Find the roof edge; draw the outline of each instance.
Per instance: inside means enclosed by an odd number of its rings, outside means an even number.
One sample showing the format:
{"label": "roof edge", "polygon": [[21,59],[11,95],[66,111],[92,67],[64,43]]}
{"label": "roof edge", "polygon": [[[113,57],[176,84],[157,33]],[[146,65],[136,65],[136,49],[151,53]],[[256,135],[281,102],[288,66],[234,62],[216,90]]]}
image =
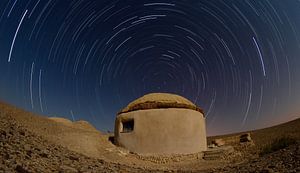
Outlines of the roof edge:
{"label": "roof edge", "polygon": [[133,106],[128,109],[124,109],[118,112],[117,115],[124,113],[126,113],[139,110],[157,109],[168,108],[181,108],[194,110],[199,112],[203,114],[204,117],[204,111],[200,108],[194,105],[190,105],[182,103],[172,102],[162,102],[152,101],[148,101],[146,102],[137,104]]}

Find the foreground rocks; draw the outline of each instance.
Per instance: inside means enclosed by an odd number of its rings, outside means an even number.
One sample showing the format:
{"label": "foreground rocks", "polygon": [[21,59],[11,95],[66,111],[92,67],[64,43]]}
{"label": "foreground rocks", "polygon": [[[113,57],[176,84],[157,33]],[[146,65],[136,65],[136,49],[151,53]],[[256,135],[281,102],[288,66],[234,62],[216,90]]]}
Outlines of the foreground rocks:
{"label": "foreground rocks", "polygon": [[6,173],[15,172],[25,173],[34,172],[68,172],[72,173],[79,172],[117,172],[121,171],[128,172],[144,172],[145,170],[136,168],[132,168],[125,165],[105,162],[103,160],[90,158],[74,152],[72,152],[60,146],[54,145],[46,141],[25,129],[10,116],[1,112],[0,113],[0,172],[8,172]]}
{"label": "foreground rocks", "polygon": [[235,172],[245,173],[249,172],[270,173],[276,172],[281,173],[296,173],[300,172],[300,149],[299,144],[297,144],[273,153],[269,154],[246,161],[243,163],[230,165],[222,168],[214,169],[207,171],[212,173],[215,172],[224,172],[228,173]]}

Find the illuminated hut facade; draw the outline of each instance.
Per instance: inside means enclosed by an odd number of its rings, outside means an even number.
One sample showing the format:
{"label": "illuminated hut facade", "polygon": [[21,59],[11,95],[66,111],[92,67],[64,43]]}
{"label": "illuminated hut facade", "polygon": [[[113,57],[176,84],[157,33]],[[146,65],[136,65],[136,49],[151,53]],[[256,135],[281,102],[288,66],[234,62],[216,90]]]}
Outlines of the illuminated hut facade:
{"label": "illuminated hut facade", "polygon": [[142,154],[187,154],[205,151],[207,148],[205,120],[202,110],[188,100],[180,96],[166,93],[151,93],[153,94],[148,94],[130,103],[128,106],[118,113],[115,123],[115,142],[117,145],[125,148],[132,152]]}

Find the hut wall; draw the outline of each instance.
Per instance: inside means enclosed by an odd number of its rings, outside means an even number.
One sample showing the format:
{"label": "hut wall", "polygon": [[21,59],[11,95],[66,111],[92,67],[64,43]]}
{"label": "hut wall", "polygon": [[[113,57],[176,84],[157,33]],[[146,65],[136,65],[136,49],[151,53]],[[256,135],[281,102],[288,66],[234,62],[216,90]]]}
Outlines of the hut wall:
{"label": "hut wall", "polygon": [[194,110],[178,108],[168,108],[162,109],[139,110],[121,114],[117,116],[115,126],[115,143],[133,152],[143,154],[186,154],[200,152],[207,149],[205,119],[201,113]]}

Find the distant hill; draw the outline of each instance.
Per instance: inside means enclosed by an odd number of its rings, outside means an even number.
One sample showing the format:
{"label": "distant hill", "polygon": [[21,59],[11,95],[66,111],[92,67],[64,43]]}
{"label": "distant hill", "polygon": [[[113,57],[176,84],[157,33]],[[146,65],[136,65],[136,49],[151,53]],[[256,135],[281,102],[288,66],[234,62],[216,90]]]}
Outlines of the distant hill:
{"label": "distant hill", "polygon": [[300,118],[297,119],[293,120],[285,123],[270,127],[262,129],[243,132],[242,132],[231,134],[216,136],[208,137],[208,142],[210,142],[214,139],[221,138],[230,138],[237,137],[242,134],[246,133],[250,133],[252,138],[255,142],[256,145],[261,146],[262,146],[269,143],[274,140],[281,137],[291,137],[300,140]]}

